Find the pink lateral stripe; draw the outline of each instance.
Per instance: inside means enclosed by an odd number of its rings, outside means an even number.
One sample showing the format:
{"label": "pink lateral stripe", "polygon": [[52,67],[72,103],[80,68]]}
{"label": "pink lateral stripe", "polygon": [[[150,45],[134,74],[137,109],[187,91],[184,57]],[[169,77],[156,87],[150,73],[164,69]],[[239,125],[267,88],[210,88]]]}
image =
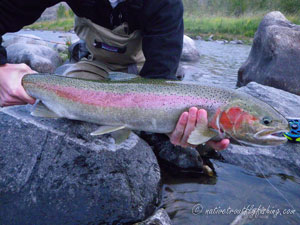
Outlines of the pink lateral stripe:
{"label": "pink lateral stripe", "polygon": [[54,85],[42,84],[43,88],[45,88],[54,92],[59,96],[78,103],[96,106],[103,107],[111,107],[122,108],[126,107],[131,108],[135,107],[148,109],[151,108],[178,107],[183,106],[202,106],[214,104],[220,104],[216,101],[198,97],[188,96],[160,95],[149,93],[117,93],[79,89],[72,87],[65,87]]}

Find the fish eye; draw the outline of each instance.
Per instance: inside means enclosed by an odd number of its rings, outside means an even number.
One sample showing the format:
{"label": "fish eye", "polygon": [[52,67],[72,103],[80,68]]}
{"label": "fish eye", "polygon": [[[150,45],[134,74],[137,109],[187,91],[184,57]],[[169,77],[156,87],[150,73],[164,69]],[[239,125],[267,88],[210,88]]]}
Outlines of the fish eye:
{"label": "fish eye", "polygon": [[264,125],[268,125],[267,126],[271,124],[272,123],[272,119],[269,117],[264,117],[262,121]]}

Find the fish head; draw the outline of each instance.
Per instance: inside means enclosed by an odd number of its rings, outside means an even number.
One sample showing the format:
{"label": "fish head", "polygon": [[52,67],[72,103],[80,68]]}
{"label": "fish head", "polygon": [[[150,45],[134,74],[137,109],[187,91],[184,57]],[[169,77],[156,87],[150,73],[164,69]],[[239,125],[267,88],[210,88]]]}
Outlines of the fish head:
{"label": "fish head", "polygon": [[250,97],[250,98],[243,100],[235,100],[228,104],[220,110],[215,118],[216,118],[215,124],[219,131],[243,144],[250,145],[268,146],[272,146],[279,145],[284,143],[288,140],[281,134],[289,130],[289,125],[287,120],[277,111],[269,105],[261,101],[254,99]]}

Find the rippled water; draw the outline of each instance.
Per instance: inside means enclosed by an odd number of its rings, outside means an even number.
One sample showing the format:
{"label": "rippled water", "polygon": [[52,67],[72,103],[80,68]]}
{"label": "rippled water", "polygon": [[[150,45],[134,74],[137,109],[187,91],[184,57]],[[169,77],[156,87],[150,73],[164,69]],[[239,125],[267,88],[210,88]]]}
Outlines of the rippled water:
{"label": "rippled water", "polygon": [[235,88],[237,79],[237,72],[240,67],[245,61],[249,54],[251,46],[247,45],[222,44],[216,42],[196,41],[197,46],[201,55],[201,59],[197,62],[189,63],[183,63],[186,73],[185,81],[194,81],[205,84],[208,83],[214,84],[231,88]]}
{"label": "rippled water", "polygon": [[[216,170],[217,177],[211,178],[204,176],[199,176],[179,175],[163,169],[163,202],[161,206],[166,209],[172,220],[175,225],[193,225],[230,224],[237,216],[240,211],[247,209],[254,213],[253,218],[247,224],[266,224],[270,225],[277,224],[300,224],[299,214],[283,215],[284,210],[292,210],[291,206],[287,203],[279,193],[270,185],[266,179],[262,177],[238,167],[217,161],[212,161]],[[268,177],[269,180],[289,201],[298,213],[300,212],[299,196],[300,192],[300,178],[290,177],[282,175],[273,175]],[[263,208],[270,210],[267,216],[266,210],[263,214]],[[260,208],[260,212],[254,209]],[[277,214],[279,209],[281,214]]]}
{"label": "rippled water", "polygon": [[[237,215],[238,212],[244,209],[253,210],[260,208],[260,214],[255,214],[252,220],[246,224],[300,224],[300,178],[288,176],[281,174],[268,175],[268,180],[261,176],[236,166],[216,161],[213,161],[217,176],[212,178],[201,175],[179,174],[166,169],[162,169],[163,184],[163,200],[161,206],[166,209],[172,220],[175,225],[193,225],[230,224]],[[215,42],[195,41],[198,47],[202,58],[197,62],[183,64],[186,69],[186,74],[185,81],[190,81],[204,84],[209,83],[234,88],[237,80],[237,72],[239,68],[247,58],[250,50],[250,46],[225,44]],[[77,38],[74,34],[33,31],[22,31],[17,34],[33,34],[50,41],[58,41],[64,43],[66,36],[70,36],[73,40]],[[283,215],[283,210],[291,209],[291,207],[284,198],[288,200],[297,211],[299,215]],[[264,208],[269,210],[268,216],[266,213],[262,214]],[[274,189],[274,187],[282,193],[284,197]],[[9,38],[13,36],[7,35],[3,38]],[[279,209],[281,214],[277,215]],[[193,208],[196,213],[193,214]]]}

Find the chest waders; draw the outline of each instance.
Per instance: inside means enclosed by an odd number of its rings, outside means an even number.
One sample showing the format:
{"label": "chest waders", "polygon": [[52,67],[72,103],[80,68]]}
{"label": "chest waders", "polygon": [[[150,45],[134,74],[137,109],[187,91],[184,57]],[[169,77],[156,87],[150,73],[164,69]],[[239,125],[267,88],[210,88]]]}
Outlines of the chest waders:
{"label": "chest waders", "polygon": [[91,54],[88,59],[84,59],[70,67],[64,74],[64,76],[95,80],[104,79],[108,77],[108,73],[116,71],[134,74],[138,74],[142,68],[145,60],[142,50],[142,39],[141,32],[137,30],[130,34],[128,34],[128,24],[124,23],[112,30],[106,28],[93,23],[90,19],[75,17],[75,32],[80,38],[86,42],[87,48]]}

